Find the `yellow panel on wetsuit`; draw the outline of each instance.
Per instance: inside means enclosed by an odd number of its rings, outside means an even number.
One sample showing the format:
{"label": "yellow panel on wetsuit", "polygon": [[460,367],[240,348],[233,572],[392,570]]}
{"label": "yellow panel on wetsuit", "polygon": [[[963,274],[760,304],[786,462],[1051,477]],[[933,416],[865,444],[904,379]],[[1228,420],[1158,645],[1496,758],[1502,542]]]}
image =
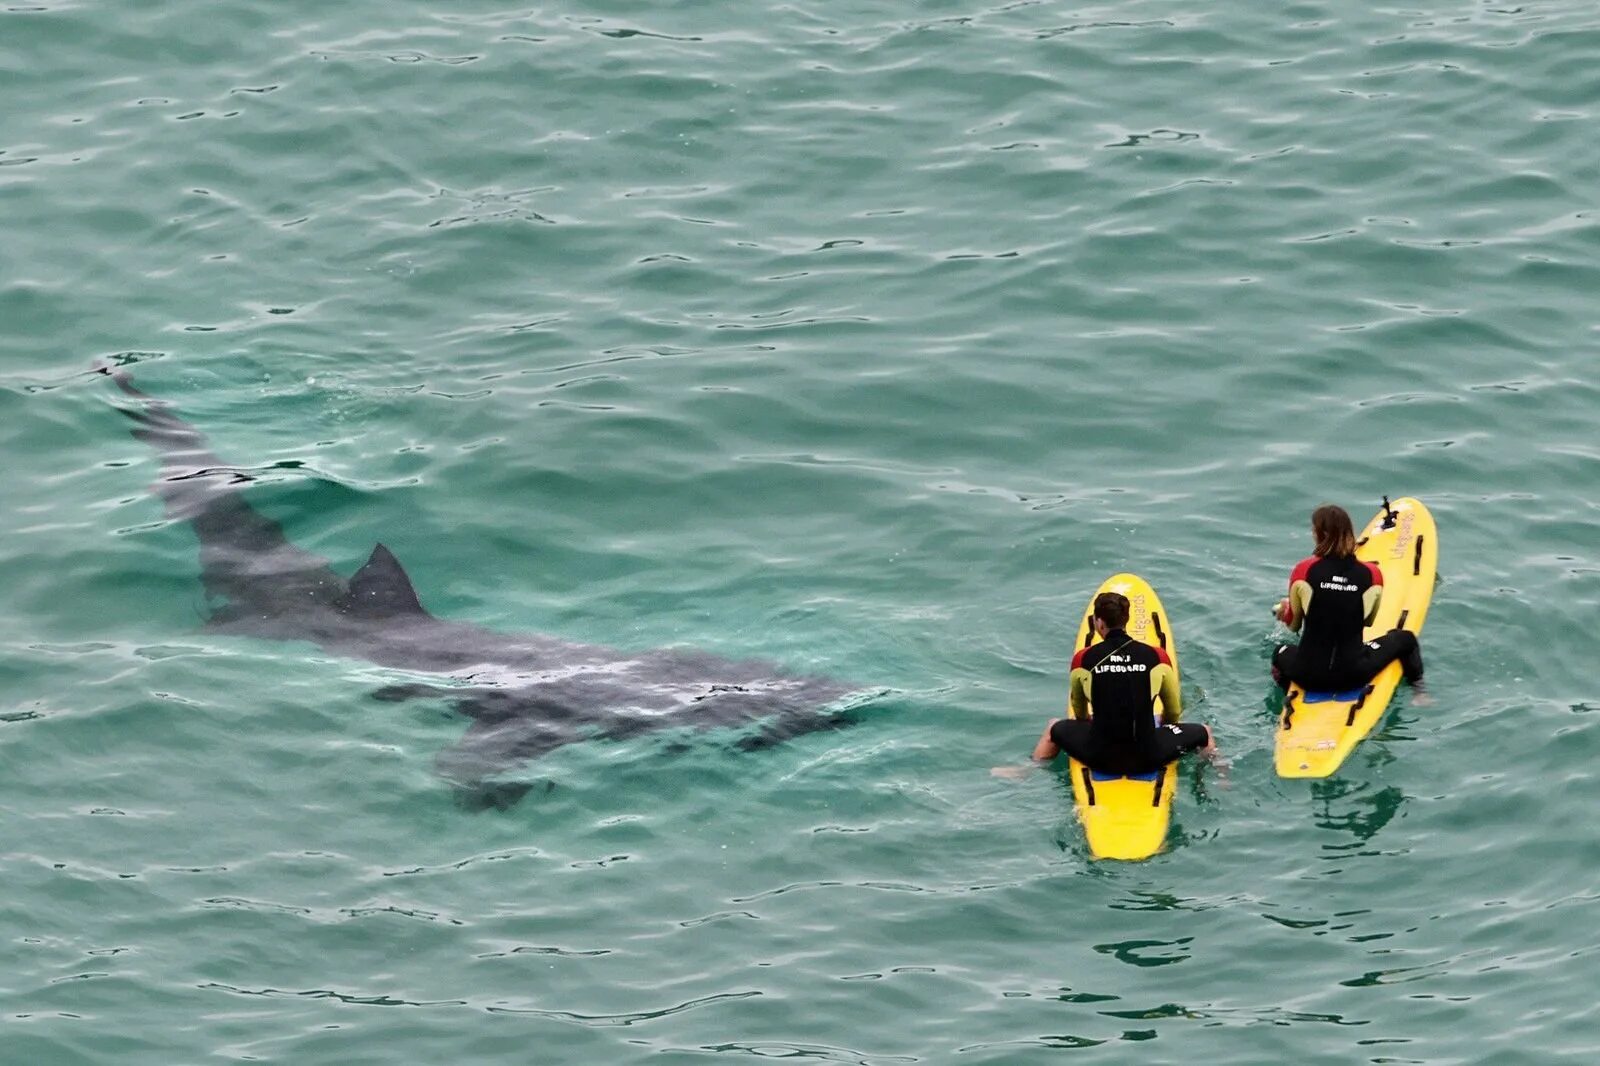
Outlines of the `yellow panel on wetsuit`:
{"label": "yellow panel on wetsuit", "polygon": [[[1347,693],[1308,693],[1298,684],[1290,685],[1279,717],[1274,761],[1279,775],[1290,778],[1317,778],[1330,776],[1381,718],[1403,673],[1398,660],[1384,667],[1367,685]],[[1397,628],[1420,634],[1435,582],[1438,547],[1434,519],[1422,502],[1410,497],[1394,500],[1392,521],[1381,508],[1359,537],[1356,558],[1376,565],[1382,570],[1383,592],[1375,617],[1364,629],[1363,639],[1369,640]]]}
{"label": "yellow panel on wetsuit", "polygon": [[[1069,759],[1069,769],[1078,815],[1084,827],[1089,848],[1094,858],[1143,859],[1155,854],[1163,845],[1170,822],[1172,798],[1177,782],[1175,761],[1150,775],[1137,777],[1102,776],[1075,759]],[[1130,610],[1126,633],[1134,639],[1166,651],[1176,675],[1178,659],[1170,622],[1153,588],[1137,575],[1122,573],[1110,577],[1094,592],[1080,624],[1074,649],[1086,648],[1100,641],[1091,624],[1094,598],[1104,592],[1118,592],[1129,599]]]}

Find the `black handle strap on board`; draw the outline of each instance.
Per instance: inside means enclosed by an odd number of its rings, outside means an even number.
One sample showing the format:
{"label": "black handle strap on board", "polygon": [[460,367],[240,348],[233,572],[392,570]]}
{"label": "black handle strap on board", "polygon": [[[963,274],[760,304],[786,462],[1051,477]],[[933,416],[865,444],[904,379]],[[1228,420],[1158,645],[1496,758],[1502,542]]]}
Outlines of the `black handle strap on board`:
{"label": "black handle strap on board", "polygon": [[1382,505],[1384,514],[1382,526],[1385,530],[1393,528],[1397,520],[1398,516],[1397,512],[1392,508],[1389,498],[1386,494],[1382,498]]}

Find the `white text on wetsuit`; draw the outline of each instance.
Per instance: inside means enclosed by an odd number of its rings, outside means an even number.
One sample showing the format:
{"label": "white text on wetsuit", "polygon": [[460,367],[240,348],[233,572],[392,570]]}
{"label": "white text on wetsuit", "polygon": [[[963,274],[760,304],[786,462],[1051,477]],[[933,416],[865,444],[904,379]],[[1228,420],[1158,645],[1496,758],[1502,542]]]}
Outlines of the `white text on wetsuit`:
{"label": "white text on wetsuit", "polygon": [[1093,673],[1147,673],[1149,668],[1146,664],[1132,662],[1132,656],[1111,654],[1091,669]]}

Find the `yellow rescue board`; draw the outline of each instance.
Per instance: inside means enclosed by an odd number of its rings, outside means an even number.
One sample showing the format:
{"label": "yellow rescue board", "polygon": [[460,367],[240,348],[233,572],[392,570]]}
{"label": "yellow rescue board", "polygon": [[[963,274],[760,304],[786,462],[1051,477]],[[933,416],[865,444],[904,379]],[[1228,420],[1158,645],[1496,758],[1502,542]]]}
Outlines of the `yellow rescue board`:
{"label": "yellow rescue board", "polygon": [[[1069,770],[1079,817],[1093,857],[1129,860],[1145,859],[1158,851],[1164,842],[1170,822],[1172,798],[1176,787],[1176,762],[1168,764],[1149,778],[1101,777],[1073,758]],[[1130,600],[1130,617],[1125,630],[1130,637],[1166,651],[1176,674],[1178,663],[1170,622],[1155,591],[1142,579],[1127,572],[1109,577],[1094,593],[1119,592]],[[1084,648],[1100,640],[1091,626],[1093,595],[1079,627],[1074,650]]]}
{"label": "yellow rescue board", "polygon": [[[1300,685],[1291,686],[1279,716],[1275,757],[1277,773],[1285,778],[1318,778],[1330,776],[1380,720],[1403,674],[1399,662],[1389,664],[1351,699],[1324,698],[1331,694],[1314,694],[1310,703]],[[1427,614],[1435,581],[1438,547],[1434,518],[1420,501],[1407,497],[1394,501],[1392,522],[1381,509],[1358,537],[1357,558],[1378,564],[1382,572],[1384,590],[1374,622],[1364,630],[1364,638],[1369,640],[1398,627],[1419,634]]]}

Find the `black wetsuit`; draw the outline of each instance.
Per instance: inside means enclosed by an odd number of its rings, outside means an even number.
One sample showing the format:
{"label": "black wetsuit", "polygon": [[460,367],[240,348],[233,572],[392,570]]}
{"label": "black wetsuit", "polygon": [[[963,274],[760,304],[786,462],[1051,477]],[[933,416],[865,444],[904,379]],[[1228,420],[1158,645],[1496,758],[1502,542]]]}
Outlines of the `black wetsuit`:
{"label": "black wetsuit", "polygon": [[1365,622],[1375,613],[1382,590],[1382,574],[1377,565],[1350,557],[1312,557],[1299,562],[1290,577],[1290,597],[1298,617],[1302,617],[1300,644],[1281,646],[1273,656],[1273,673],[1280,684],[1296,681],[1309,691],[1342,692],[1362,687],[1391,662],[1400,659],[1406,681],[1417,684],[1424,673],[1418,638],[1408,630],[1394,629],[1370,641],[1362,641]]}
{"label": "black wetsuit", "polygon": [[[1175,671],[1166,652],[1133,639],[1122,630],[1112,630],[1100,642],[1079,650],[1073,658],[1071,704],[1076,717],[1057,721],[1050,729],[1051,740],[1062,750],[1097,771],[1120,774],[1139,774],[1158,769],[1184,753],[1205,746],[1208,736],[1204,726],[1177,723],[1181,707]],[[1155,700],[1159,695],[1168,724],[1159,724],[1155,717]],[[1093,717],[1081,717],[1088,710]]]}

